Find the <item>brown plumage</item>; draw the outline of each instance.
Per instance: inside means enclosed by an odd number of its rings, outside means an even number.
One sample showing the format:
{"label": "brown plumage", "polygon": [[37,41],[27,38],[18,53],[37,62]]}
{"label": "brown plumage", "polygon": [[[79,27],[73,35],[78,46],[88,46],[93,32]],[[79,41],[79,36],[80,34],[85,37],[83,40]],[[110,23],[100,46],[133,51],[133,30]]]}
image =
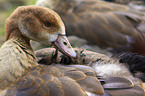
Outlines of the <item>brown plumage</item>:
{"label": "brown plumage", "polygon": [[69,67],[57,64],[58,65],[46,65],[32,68],[27,74],[23,75],[23,79],[22,77],[16,84],[16,86],[10,88],[7,92],[6,96],[10,96],[14,95],[19,96],[87,96],[87,95],[83,90],[92,92],[96,94],[103,94],[103,89],[99,81],[97,81],[96,75],[95,71],[85,69],[81,68]]}
{"label": "brown plumage", "polygon": [[[38,59],[37,61],[41,64],[49,65],[52,63],[60,63],[70,67],[82,68],[86,69],[88,67],[82,66],[83,65],[87,65],[91,66],[97,70],[95,70],[97,73],[97,77],[101,83],[105,91],[106,92],[102,95],[98,95],[101,96],[144,96],[145,94],[143,88],[145,89],[144,85],[143,84],[139,78],[134,78],[128,69],[128,68],[125,64],[121,64],[117,63],[117,59],[109,58],[108,56],[90,51],[89,51],[82,49],[76,48],[74,49],[77,53],[78,54],[75,60],[73,60],[70,58],[65,56],[61,53],[56,51],[56,49],[52,48],[43,48],[45,49],[38,50],[35,52]],[[89,93],[87,92],[89,96],[96,96],[95,94]],[[80,64],[82,64],[81,65],[77,65]],[[53,62],[48,62],[51,61]],[[71,65],[74,64],[76,65]],[[104,68],[105,67],[107,68]]]}
{"label": "brown plumage", "polygon": [[35,4],[38,5],[43,6],[51,8],[57,12],[61,17],[66,25],[67,35],[75,35],[82,38],[86,39],[88,42],[88,44],[94,44],[99,46],[103,48],[112,48],[118,51],[125,51],[127,50],[138,53],[143,54],[145,53],[145,30],[143,26],[145,26],[144,18],[144,14],[128,7],[123,5],[116,4],[98,0],[37,0],[39,1]]}
{"label": "brown plumage", "polygon": [[105,83],[104,82],[103,86],[105,90],[105,94],[103,95],[100,96],[145,96],[145,93],[143,89],[135,85],[133,85],[133,83],[125,78],[117,77],[108,77],[110,78],[106,78],[104,79]]}
{"label": "brown plumage", "polygon": [[56,47],[60,51],[67,56],[75,59],[76,55],[65,35],[65,28],[63,23],[58,14],[51,10],[50,9],[38,6],[22,6],[17,8],[7,20],[6,23],[6,41],[0,49],[0,95],[3,96],[7,95],[8,96],[87,96],[86,91],[92,92],[98,94],[103,94],[104,90],[96,77],[96,72],[92,69],[86,66],[87,69],[81,68],[69,67],[61,65],[39,65],[37,61],[34,53],[30,44],[30,40],[34,40],[47,45],[52,45]]}

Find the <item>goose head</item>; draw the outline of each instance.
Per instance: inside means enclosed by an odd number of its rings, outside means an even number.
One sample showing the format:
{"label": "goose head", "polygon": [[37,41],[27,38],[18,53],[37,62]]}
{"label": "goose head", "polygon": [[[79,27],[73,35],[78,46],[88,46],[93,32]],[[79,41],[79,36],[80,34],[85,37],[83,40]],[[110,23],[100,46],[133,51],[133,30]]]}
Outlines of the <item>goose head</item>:
{"label": "goose head", "polygon": [[13,38],[26,38],[22,40],[25,40],[26,42],[30,42],[28,41],[33,40],[41,43],[47,45],[53,45],[59,50],[63,53],[67,55],[72,57],[76,57],[76,54],[72,48],[67,38],[66,37],[65,28],[64,24],[58,14],[50,9],[38,6],[33,5],[30,6],[26,6],[18,7],[7,20],[6,23],[6,34],[5,32],[6,41]]}

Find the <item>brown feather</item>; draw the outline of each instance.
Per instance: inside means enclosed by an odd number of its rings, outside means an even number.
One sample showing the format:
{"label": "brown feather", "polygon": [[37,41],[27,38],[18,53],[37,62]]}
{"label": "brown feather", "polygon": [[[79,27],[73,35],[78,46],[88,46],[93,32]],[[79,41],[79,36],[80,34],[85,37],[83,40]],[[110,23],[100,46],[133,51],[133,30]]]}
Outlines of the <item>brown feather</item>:
{"label": "brown feather", "polygon": [[[103,48],[112,48],[119,51],[123,51],[128,50],[142,54],[144,54],[145,52],[145,35],[144,37],[145,32],[142,27],[138,27],[145,24],[144,18],[145,14],[134,10],[126,6],[108,2],[96,0],[81,0],[75,3],[71,0],[59,0],[59,1],[58,5],[53,8],[62,18],[66,26],[68,36],[69,35],[76,35],[87,40],[88,44],[92,44],[97,45]],[[48,5],[44,4],[43,5],[43,0],[42,3],[38,0],[37,5],[46,6]],[[68,6],[72,3],[73,4],[72,6]],[[51,2],[53,1],[51,0],[47,0]],[[142,31],[140,33],[139,29],[140,30]],[[62,13],[62,9],[64,10]],[[56,3],[55,1],[52,2]]]}
{"label": "brown feather", "polygon": [[[88,89],[92,88],[93,89],[88,91],[90,91],[97,94],[103,94],[103,89],[100,83],[94,75],[92,76],[87,76],[84,72],[80,70],[82,68],[68,67],[58,64],[56,65],[49,65],[51,66],[46,65],[42,65],[38,67],[33,68],[18,81],[16,85],[8,90],[6,96],[8,96],[11,94],[18,96],[24,95],[31,96],[40,96],[40,92],[41,94],[41,96],[87,96],[85,92],[81,89],[88,90],[85,88],[89,87]],[[88,71],[91,72],[89,69]],[[86,69],[84,70],[87,71]],[[91,83],[92,85],[90,85]],[[93,85],[93,87],[91,86]]]}

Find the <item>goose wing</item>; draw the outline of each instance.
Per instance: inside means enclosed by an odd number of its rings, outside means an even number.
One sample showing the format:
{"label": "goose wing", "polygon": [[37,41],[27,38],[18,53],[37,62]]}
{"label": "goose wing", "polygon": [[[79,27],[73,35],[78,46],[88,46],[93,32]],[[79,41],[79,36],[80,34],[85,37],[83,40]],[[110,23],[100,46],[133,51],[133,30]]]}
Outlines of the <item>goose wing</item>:
{"label": "goose wing", "polygon": [[36,67],[32,69],[19,80],[16,85],[10,88],[7,92],[6,96],[46,96],[87,96],[84,90],[98,94],[103,94],[104,91],[103,88],[98,80],[97,80],[95,71],[89,70],[88,68],[86,69],[81,68],[69,67],[57,64],[58,65],[49,65],[51,66],[46,65],[42,65],[38,67]]}
{"label": "goose wing", "polygon": [[144,96],[145,94],[144,90],[140,87],[135,85],[129,80],[125,78],[121,77],[106,77],[108,78],[103,78],[103,80],[102,84],[104,88],[105,92],[105,94],[103,95],[100,96]]}

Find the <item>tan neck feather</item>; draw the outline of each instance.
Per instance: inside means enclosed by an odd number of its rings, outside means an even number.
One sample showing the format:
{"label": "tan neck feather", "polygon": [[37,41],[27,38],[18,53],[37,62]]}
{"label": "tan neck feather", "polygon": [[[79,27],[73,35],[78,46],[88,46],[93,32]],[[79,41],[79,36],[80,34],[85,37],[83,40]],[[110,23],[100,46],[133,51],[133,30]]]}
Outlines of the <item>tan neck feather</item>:
{"label": "tan neck feather", "polygon": [[36,60],[36,58],[32,49],[30,46],[31,45],[26,44],[26,46],[24,42],[17,38],[18,39],[13,39],[9,40],[3,44],[3,45],[0,50],[0,89],[2,90],[7,88],[8,87],[9,87],[14,84],[17,80],[18,79],[25,73],[26,73],[26,71],[35,66],[38,66],[38,64]]}

